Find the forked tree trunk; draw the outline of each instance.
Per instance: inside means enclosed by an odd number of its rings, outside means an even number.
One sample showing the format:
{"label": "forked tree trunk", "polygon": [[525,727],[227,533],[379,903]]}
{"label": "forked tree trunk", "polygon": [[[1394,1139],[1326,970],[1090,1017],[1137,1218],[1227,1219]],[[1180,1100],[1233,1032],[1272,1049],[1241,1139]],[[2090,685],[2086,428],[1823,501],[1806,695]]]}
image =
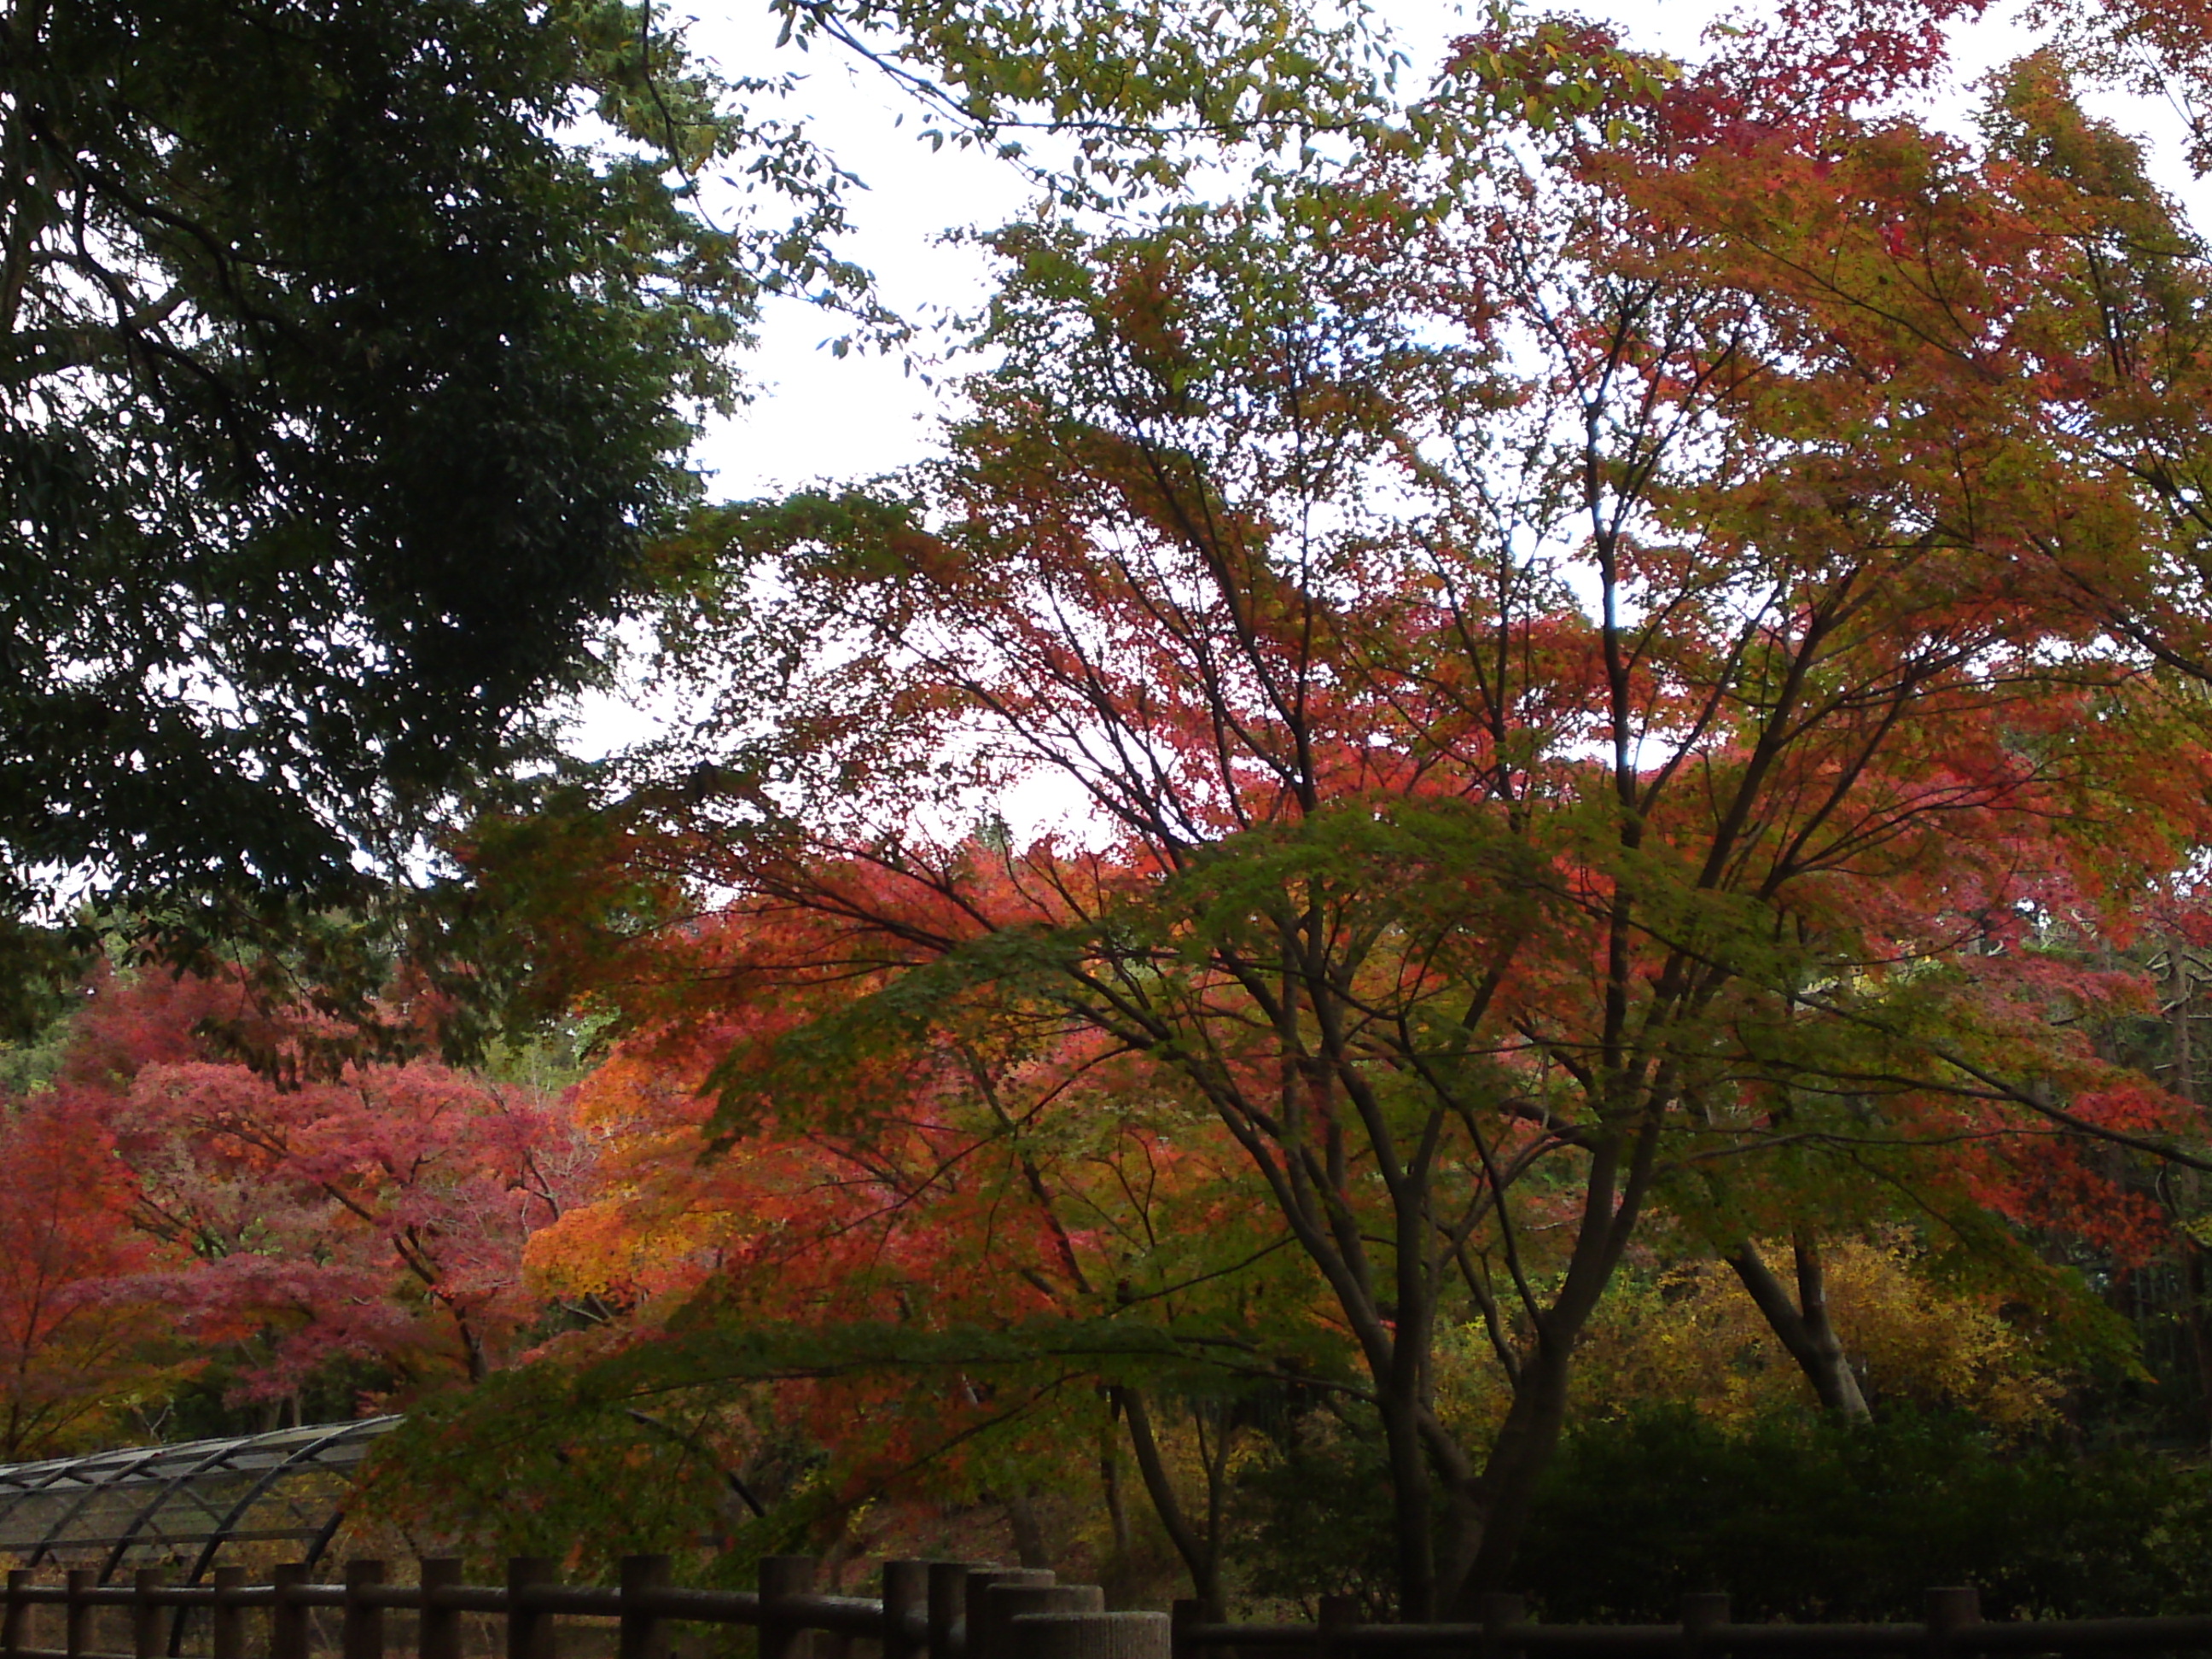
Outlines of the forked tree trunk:
{"label": "forked tree trunk", "polygon": [[1127,1424],[1132,1449],[1141,1479],[1157,1516],[1189,1574],[1195,1595],[1207,1620],[1219,1621],[1226,1617],[1220,1572],[1223,1542],[1221,1483],[1226,1474],[1226,1455],[1200,1459],[1208,1482],[1206,1521],[1203,1534],[1193,1522],[1176,1492],[1159,1448],[1146,1402],[1140,1390],[1117,1383],[1111,1389],[1112,1401]]}
{"label": "forked tree trunk", "polygon": [[1480,1477],[1470,1483],[1469,1495],[1480,1516],[1480,1529],[1464,1567],[1447,1579],[1443,1599],[1456,1620],[1479,1619],[1484,1595],[1506,1589],[1540,1480],[1559,1443],[1566,1418],[1573,1355],[1613,1275],[1633,1230],[1655,1166],[1662,1116],[1654,1109],[1628,1143],[1601,1143],[1592,1149],[1581,1224],[1566,1274],[1540,1325],[1536,1340],[1521,1364],[1505,1419],[1492,1441]]}
{"label": "forked tree trunk", "polygon": [[1725,1258],[1780,1341],[1808,1379],[1824,1409],[1846,1419],[1869,1419],[1870,1410],[1832,1321],[1826,1302],[1825,1274],[1815,1239],[1802,1230],[1792,1237],[1797,1289],[1795,1301],[1749,1240]]}
{"label": "forked tree trunk", "polygon": [[1481,1517],[1479,1542],[1465,1571],[1458,1575],[1450,1615],[1462,1620],[1480,1617],[1482,1595],[1505,1587],[1533,1505],[1537,1486],[1559,1443],[1566,1416],[1573,1340],[1541,1343],[1524,1361],[1505,1421],[1492,1443],[1481,1478],[1475,1484],[1476,1507]]}

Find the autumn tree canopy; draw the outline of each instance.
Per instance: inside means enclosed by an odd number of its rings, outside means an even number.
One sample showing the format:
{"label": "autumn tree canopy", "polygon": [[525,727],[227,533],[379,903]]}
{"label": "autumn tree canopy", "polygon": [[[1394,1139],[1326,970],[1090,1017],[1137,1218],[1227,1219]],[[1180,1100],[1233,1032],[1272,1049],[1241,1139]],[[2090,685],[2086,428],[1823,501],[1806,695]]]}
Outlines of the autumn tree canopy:
{"label": "autumn tree canopy", "polygon": [[[735,1160],[765,1134],[832,1146],[886,1210],[935,1199],[865,1151],[986,1102],[1023,1128],[1164,1110],[1239,1168],[1254,1250],[1294,1249],[1315,1291],[1293,1315],[1330,1332],[1386,1442],[1402,1611],[1446,1609],[1502,1581],[1571,1401],[1571,1356],[1638,1240],[1661,1224],[1726,1259],[1826,1400],[1851,1406],[1814,1235],[1905,1214],[2058,1319],[2067,1279],[1997,1218],[2065,1213],[2121,1250],[2157,1224],[2154,1206],[2064,1200],[2085,1145],[2199,1162],[2190,1104],[2091,1041],[2087,1024],[2141,1007],[2143,981],[2063,946],[2131,928],[2139,905],[2190,868],[2205,828],[2184,485],[2112,434],[2131,418],[2185,451],[2197,404],[2178,382],[2106,395],[2139,316],[2187,316],[2202,254],[2072,88],[2092,57],[2037,56],[2000,76],[1966,137],[1913,114],[1956,16],[1921,9],[1802,6],[1717,36],[1705,62],[1674,64],[1571,21],[1505,18],[1463,42],[1428,99],[1341,150],[1257,171],[1253,190],[1113,228],[1049,213],[998,235],[1003,274],[942,459],[867,486],[727,508],[689,541],[673,638],[716,713],[635,763],[635,788],[577,834],[667,894],[681,924],[599,950],[637,1054],[680,1055],[720,1103],[705,1131]],[[1492,1407],[1446,1401],[1438,1372],[1460,1332],[1480,1333]],[[1094,1316],[1173,1347],[1195,1329],[1136,1298]],[[2116,206],[2156,220],[2108,270]],[[1756,1241],[1795,1236],[1785,1287]],[[1097,1272],[1066,1221],[1070,1287]]]}
{"label": "autumn tree canopy", "polygon": [[187,1395],[201,1423],[244,1424],[286,1411],[296,1420],[303,1395],[343,1415],[366,1405],[398,1406],[512,1363],[562,1322],[525,1277],[526,1242],[586,1191],[593,1154],[556,1098],[524,1082],[459,1073],[430,1062],[352,1066],[338,1075],[273,1076],[240,1060],[210,1033],[258,1021],[267,1053],[288,1053],[295,1031],[269,1027],[251,990],[237,981],[100,974],[86,988],[42,1086],[9,1101],[0,1160],[9,1176],[0,1223],[11,1243],[0,1300],[8,1375],[0,1385],[4,1455],[33,1458],[161,1427]]}
{"label": "autumn tree canopy", "polygon": [[[1223,1605],[1239,1481],[1356,1455],[1389,1513],[1381,1610],[1458,1616],[1514,1579],[1570,1428],[1638,1397],[1730,1422],[1786,1390],[1700,1375],[1682,1353],[1765,1346],[1840,1424],[1923,1404],[2030,1434],[2081,1377],[2140,1365],[2101,1289],[2178,1267],[2206,1363],[2206,1130],[2197,1085],[2206,842],[2205,248],[2140,145],[2088,109],[2145,52],[2202,92],[2196,24],[2053,7],[2049,40],[1946,112],[1928,106],[1971,5],[1796,1],[1722,27],[1686,63],[1583,19],[1498,12],[1406,104],[1358,71],[1359,25],[1254,3],[1196,42],[1146,12],[793,9],[795,37],[841,39],[914,76],[944,133],[1003,145],[1057,125],[1036,211],[988,236],[996,282],[959,325],[956,409],[932,458],[893,476],[695,510],[651,545],[664,692],[697,718],[556,790],[558,810],[486,815],[453,836],[485,918],[484,984],[526,969],[596,1062],[561,1099],[427,1064],[371,1066],[332,1036],[331,1009],[274,1015],[238,975],[99,981],[57,1067],[9,1120],[21,1156],[99,1170],[70,1208],[2,1216],[28,1264],[0,1303],[27,1414],[58,1367],[101,1376],[131,1296],[173,1296],[230,1346],[246,1395],[360,1354],[415,1401],[414,1495],[554,1549],[562,1511],[501,1503],[519,1485],[605,1508],[615,1471],[656,1470],[650,1525],[696,1541],[845,1528],[884,1495],[1000,1506],[1023,1555],[1042,1554],[1036,1499],[1079,1467],[1125,1538],[1137,1493],[1198,1595]],[[376,1018],[434,1026],[443,998],[404,976]]]}

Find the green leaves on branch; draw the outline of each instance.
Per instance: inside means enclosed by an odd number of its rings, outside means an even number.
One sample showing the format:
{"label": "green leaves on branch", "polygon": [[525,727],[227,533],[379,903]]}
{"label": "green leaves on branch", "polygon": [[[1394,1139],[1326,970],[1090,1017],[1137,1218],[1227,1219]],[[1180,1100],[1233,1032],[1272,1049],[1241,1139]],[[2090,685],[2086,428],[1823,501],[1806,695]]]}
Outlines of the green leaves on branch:
{"label": "green leaves on branch", "polygon": [[[544,751],[548,701],[601,676],[594,635],[638,603],[650,576],[644,550],[697,495],[686,453],[702,414],[733,397],[732,362],[765,290],[811,286],[851,293],[860,277],[827,251],[845,180],[793,129],[732,100],[770,98],[769,82],[726,86],[685,60],[644,9],[623,4],[415,0],[379,6],[46,0],[11,14],[0,44],[0,836],[14,907],[92,886],[122,908],[154,902],[218,931],[232,902],[348,902],[415,860],[459,793]],[[746,167],[763,209],[728,230],[708,224],[691,201],[699,169]]]}
{"label": "green leaves on branch", "polygon": [[[1285,0],[1224,0],[1199,13],[1166,0],[990,0],[981,4],[949,4],[941,0],[775,0],[789,40],[833,40],[872,59],[921,98],[928,143],[995,148],[1082,200],[1178,185],[1221,146],[1249,146],[1262,154],[1294,153],[1316,135],[1375,124],[1389,112],[1389,82],[1401,61],[1382,43],[1365,0],[1353,0],[1333,17]],[[1037,146],[1044,135],[1064,143]]]}

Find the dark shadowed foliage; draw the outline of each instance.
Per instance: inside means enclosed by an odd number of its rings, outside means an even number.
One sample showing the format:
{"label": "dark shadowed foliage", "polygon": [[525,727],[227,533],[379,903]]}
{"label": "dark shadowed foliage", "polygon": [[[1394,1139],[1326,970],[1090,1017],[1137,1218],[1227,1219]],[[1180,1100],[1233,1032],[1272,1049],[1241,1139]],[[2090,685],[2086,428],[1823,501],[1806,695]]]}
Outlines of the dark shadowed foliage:
{"label": "dark shadowed foliage", "polygon": [[1930,1585],[1976,1584],[1987,1617],[2092,1617],[2198,1612],[2212,1605],[2212,1484],[2203,1469],[2152,1452],[2118,1446],[2088,1451],[2057,1445],[2002,1446],[1966,1419],[1898,1413],[1871,1424],[1779,1418],[1732,1433],[1685,1411],[1652,1410],[1589,1425],[1570,1437],[1548,1479],[1517,1562],[1516,1584],[1551,1620],[1672,1620],[1686,1592],[1728,1589],[1739,1619],[1917,1619]]}

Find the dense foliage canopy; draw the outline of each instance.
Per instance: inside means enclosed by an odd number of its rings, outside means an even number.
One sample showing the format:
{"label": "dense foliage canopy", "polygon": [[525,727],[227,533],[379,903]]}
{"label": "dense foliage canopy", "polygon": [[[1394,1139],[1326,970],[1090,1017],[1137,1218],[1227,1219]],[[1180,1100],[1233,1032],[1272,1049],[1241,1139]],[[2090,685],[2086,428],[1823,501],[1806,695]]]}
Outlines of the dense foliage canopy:
{"label": "dense foliage canopy", "polygon": [[[2207,1010],[2209,252],[2143,147],[2091,109],[2144,61],[2197,96],[2206,50],[2185,13],[2050,9],[2048,38],[1940,122],[1926,103],[1971,7],[1796,0],[1671,61],[1588,21],[1498,12],[1409,103],[1363,73],[1359,25],[1251,5],[1194,34],[1143,9],[790,9],[793,36],[871,51],[976,143],[1060,125],[1036,212],[988,237],[999,278],[957,343],[964,372],[937,453],[900,474],[694,511],[650,544],[664,690],[696,720],[454,837],[493,938],[485,984],[521,966],[589,1056],[568,1090],[349,1057],[329,1013],[271,1011],[240,975],[106,975],[16,1071],[5,1157],[98,1171],[1,1214],[23,1268],[2,1285],[23,1443],[324,1389],[416,1405],[382,1500],[465,1542],[585,1554],[690,1542],[703,1574],[800,1537],[944,1539],[988,1514],[1025,1559],[1090,1549],[1126,1589],[1172,1568],[1211,1603],[1345,1590],[1414,1617],[1516,1584],[1559,1612],[1649,1614],[1639,1589],[1744,1565],[1775,1522],[1755,1504],[1607,1506],[1608,1481],[1673,1482],[1698,1457],[1817,1491],[1836,1538],[1871,1490],[1921,1492],[1912,1558],[1863,1534],[1855,1589],[1806,1549],[1765,1551],[1771,1610],[1887,1612],[1917,1559],[1954,1560],[2024,1607],[2197,1603],[2202,1474],[2154,1449],[2076,1454],[2080,1442],[2204,1432],[2212,1418],[2212,1142],[2194,1053]],[[432,566],[385,646],[349,600],[284,640],[386,717],[287,772],[250,701],[175,696],[179,647],[130,658],[138,692],[240,734],[240,775],[325,809],[314,769],[365,738],[379,801],[431,804],[481,709],[515,711],[629,578],[544,599],[554,656],[500,681],[459,647],[521,567],[459,559],[444,472],[483,459],[447,437],[330,532]],[[631,333],[562,335],[599,392],[635,382],[659,495],[624,495],[577,544],[640,551],[677,501],[667,398],[765,268],[703,238],[652,162],[584,161],[525,96],[548,178],[657,226],[644,257],[574,204],[559,301]],[[286,515],[410,460],[414,428],[378,403],[321,427],[270,415],[244,495],[148,496],[219,520],[215,538],[144,513],[103,524],[129,574],[181,550],[257,569],[321,520]],[[187,326],[199,256],[181,242],[178,299],[102,381],[155,402],[319,340],[373,387],[431,358],[359,347],[330,290],[207,278],[260,319]],[[615,126],[666,106],[623,22],[533,17],[532,46],[605,75]],[[155,1296],[183,1308],[216,1359],[135,1346],[127,1310]],[[173,899],[228,866],[137,842],[117,871]],[[1990,1516],[2051,1516],[2077,1477],[2103,1495],[1990,1565]],[[519,381],[547,443],[622,430]],[[228,431],[220,404],[175,409],[194,443]],[[1613,1530],[1578,1579],[1561,1540]],[[435,1024],[429,994],[379,1015]]]}
{"label": "dense foliage canopy", "polygon": [[[459,787],[524,739],[545,696],[589,674],[592,631],[639,592],[647,542],[694,493],[684,461],[694,411],[727,395],[726,352],[764,283],[801,273],[833,209],[810,156],[781,133],[747,129],[637,9],[617,5],[194,3],[94,4],[35,0],[0,21],[0,328],[9,364],[0,400],[6,660],[0,818],[14,908],[36,904],[69,880],[173,910],[225,892],[349,896],[363,860],[402,857]],[[686,206],[675,170],[752,160],[798,216],[718,234]],[[763,230],[794,243],[780,264]]]}
{"label": "dense foliage canopy", "polygon": [[[1129,228],[1052,217],[1000,234],[1006,271],[944,459],[863,489],[735,507],[701,526],[682,647],[718,714],[648,757],[601,823],[618,867],[682,879],[712,908],[625,950],[590,943],[641,1054],[692,1067],[720,1104],[704,1128],[734,1168],[763,1134],[833,1145],[896,1210],[934,1207],[964,1161],[939,1143],[964,1116],[1051,1141],[1145,1123],[1239,1188],[1240,1253],[1200,1278],[1298,1264],[1304,1291],[1190,1308],[1172,1227],[1078,1225],[1103,1206],[1077,1171],[1024,1177],[1054,1249],[1031,1271],[1078,1345],[1126,1345],[1358,1399],[1374,1413],[1394,1504],[1398,1606],[1437,1608],[1504,1581],[1570,1405],[1574,1357],[1624,1269],[1655,1232],[1724,1259],[1826,1404],[1867,1409],[1827,1308],[1818,1233],[1909,1221],[2087,1348],[2102,1340],[2055,1262],[1996,1215],[2055,1220],[2124,1261],[2164,1225],[2154,1203],[2100,1198],[2089,1144],[2201,1166],[2192,1103],[2089,1038],[2141,1005],[2143,980],[2094,957],[2185,880],[2205,830],[2191,524],[2140,457],[2197,410],[2185,358],[2137,338],[2194,317],[2195,246],[2044,55],[2000,76],[1972,142],[1917,123],[1910,102],[1942,52],[1937,18],[1805,7],[1726,35],[1693,67],[1639,55],[1598,28],[1504,19],[1471,40],[1407,119],[1223,201],[1175,205]],[[2115,304],[2117,282],[2155,284],[2163,311]],[[2131,264],[2115,273],[2101,227],[2123,220]],[[1794,1293],[1758,1240],[1787,1239]],[[1176,1541],[1210,1595],[1205,1543]]]}

